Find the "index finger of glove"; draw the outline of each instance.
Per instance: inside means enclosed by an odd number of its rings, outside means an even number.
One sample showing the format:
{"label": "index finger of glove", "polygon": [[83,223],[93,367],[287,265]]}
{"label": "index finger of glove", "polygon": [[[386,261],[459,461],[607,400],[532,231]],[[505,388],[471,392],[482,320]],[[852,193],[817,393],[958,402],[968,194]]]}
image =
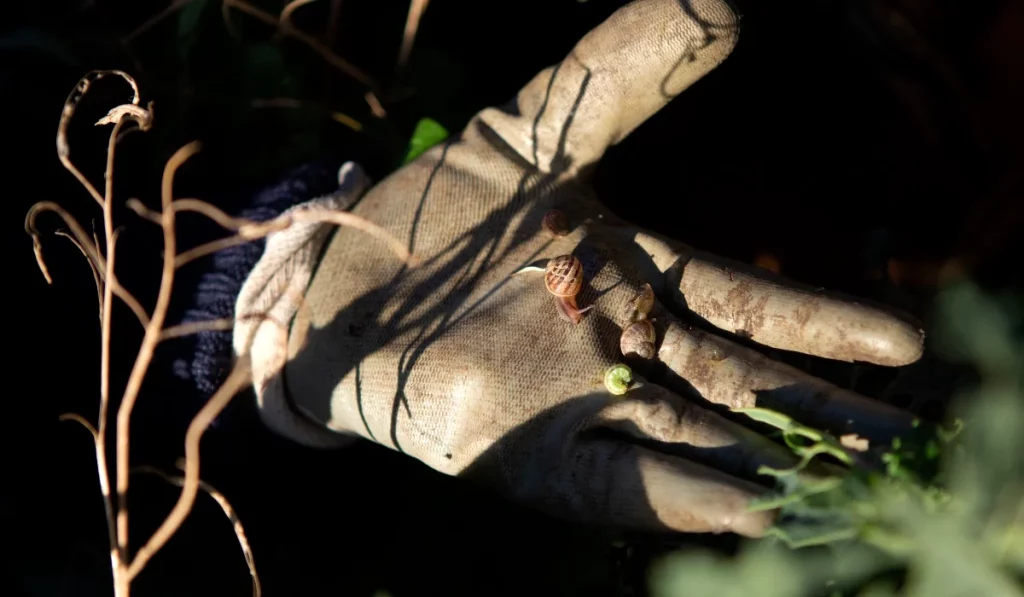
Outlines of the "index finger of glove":
{"label": "index finger of glove", "polygon": [[737,17],[723,0],[636,0],[617,11],[603,23],[583,37],[561,63],[540,73],[520,91],[513,106],[482,111],[479,117],[521,156],[542,171],[550,172],[560,168],[577,170],[597,161],[609,146],[619,142],[672,99],[721,63],[733,49],[738,36]]}
{"label": "index finger of glove", "polygon": [[681,245],[645,232],[636,232],[633,239],[650,257],[655,268],[661,272],[663,287],[677,305],[687,309],[720,329],[771,347],[848,362],[860,361],[889,366],[901,366],[917,361],[923,353],[924,332],[906,319],[880,307],[797,283],[760,268],[691,250]]}

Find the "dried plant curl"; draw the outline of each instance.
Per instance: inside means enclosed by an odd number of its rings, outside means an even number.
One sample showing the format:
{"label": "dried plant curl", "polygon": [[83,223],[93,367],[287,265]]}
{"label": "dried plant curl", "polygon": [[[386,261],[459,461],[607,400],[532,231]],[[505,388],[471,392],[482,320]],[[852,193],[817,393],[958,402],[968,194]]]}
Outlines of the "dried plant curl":
{"label": "dried plant curl", "polygon": [[[69,239],[86,259],[94,278],[99,302],[101,337],[99,413],[96,426],[79,414],[65,413],[60,419],[79,422],[93,437],[99,483],[105,509],[115,597],[128,597],[133,580],[179,528],[191,510],[199,490],[204,489],[216,499],[232,523],[253,579],[253,594],[259,596],[261,591],[253,557],[241,526],[226,498],[200,480],[199,444],[203,433],[233,398],[252,380],[247,350],[238,357],[228,377],[188,425],[184,440],[184,475],[179,478],[163,477],[182,488],[178,500],[161,525],[133,556],[128,552],[129,518],[127,503],[130,474],[130,417],[159,342],[203,331],[233,329],[232,320],[220,319],[165,327],[176,270],[191,260],[224,247],[250,242],[287,228],[296,222],[314,222],[354,227],[381,240],[402,261],[412,266],[416,261],[404,245],[379,226],[350,213],[322,210],[299,212],[261,223],[234,218],[200,199],[173,199],[173,184],[177,170],[200,149],[196,141],[180,148],[168,159],[163,172],[159,211],[148,210],[140,200],[130,200],[128,206],[145,218],[160,225],[164,247],[158,295],[151,314],[118,280],[115,273],[118,236],[113,220],[115,148],[129,131],[148,131],[153,125],[152,102],[143,108],[138,86],[132,77],[121,70],[93,71],[82,78],[68,97],[58,125],[56,145],[59,160],[101,207],[103,218],[103,242],[94,234],[90,236],[69,211],[54,201],[42,201],[32,206],[26,215],[25,230],[30,237],[36,261],[48,285],[54,281],[44,259],[37,219],[46,212],[60,217],[67,229],[55,233]],[[74,111],[94,82],[106,77],[118,77],[129,85],[132,91],[130,102],[113,107],[96,125],[111,125],[102,194],[71,161],[67,133]],[[107,430],[111,400],[110,371],[113,298],[129,306],[145,331],[117,409],[115,435],[115,480],[113,492],[107,462]],[[199,212],[231,231],[235,235],[182,252],[177,251],[176,214],[183,211]]]}

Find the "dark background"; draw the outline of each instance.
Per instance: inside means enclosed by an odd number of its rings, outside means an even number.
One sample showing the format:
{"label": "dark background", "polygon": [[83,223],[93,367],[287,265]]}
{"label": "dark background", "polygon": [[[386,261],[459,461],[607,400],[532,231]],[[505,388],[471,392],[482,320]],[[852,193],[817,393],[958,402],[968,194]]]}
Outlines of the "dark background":
{"label": "dark background", "polygon": [[[154,131],[130,136],[120,145],[115,180],[118,206],[131,196],[156,205],[163,162],[184,143],[200,139],[204,148],[180,173],[177,196],[198,196],[231,211],[253,191],[312,158],[359,161],[378,181],[397,165],[417,119],[428,116],[457,132],[477,109],[508,100],[537,71],[561,59],[577,39],[623,3],[614,1],[528,0],[502,3],[435,2],[426,9],[409,65],[397,76],[395,65],[408,3],[320,0],[297,10],[294,23],[377,80],[388,118],[374,118],[362,96],[366,90],[305,47],[240,12],[231,13],[241,41],[227,34],[216,0],[198,0],[126,43],[129,34],[168,3],[121,0],[12,2],[0,15],[0,97],[6,145],[3,229],[8,321],[5,451],[8,469],[0,485],[0,532],[8,555],[0,560],[3,594],[109,595],[109,560],[91,442],[83,430],[56,420],[65,411],[96,417],[99,332],[92,279],[78,252],[61,238],[43,238],[54,285],[46,287],[21,224],[30,204],[45,199],[59,201],[86,224],[102,221],[94,203],[57,161],[54,142],[61,106],[78,79],[92,68],[122,68],[133,75],[157,112]],[[993,291],[1020,286],[1020,271],[1024,140],[1024,9],[1016,2],[794,0],[786,3],[740,2],[742,39],[730,59],[608,153],[594,181],[603,199],[629,219],[733,258],[768,265],[802,281],[888,302],[930,322],[930,299],[952,272],[967,273]],[[230,498],[247,530],[267,595],[477,594],[644,594],[646,566],[657,553],[701,543],[731,550],[735,540],[628,536],[571,525],[506,503],[483,490],[433,472],[414,460],[365,443],[338,453],[309,451],[268,434],[254,418],[250,394],[243,394],[203,443],[203,477]],[[229,524],[212,501],[202,495],[187,523],[135,582],[136,595],[248,594],[248,576]],[[172,470],[187,420],[200,406],[167,374],[167,355],[160,354],[133,419],[133,462]],[[796,362],[842,385],[904,404],[938,404],[953,392],[960,375],[931,353],[897,380],[893,371],[801,359]],[[148,306],[154,303],[160,253],[158,229],[119,207],[114,217],[124,226],[118,276]],[[113,80],[97,83],[71,128],[72,160],[100,186],[107,130],[89,127],[104,111],[128,98],[125,86]],[[170,510],[178,490],[140,475],[132,481],[132,545],[137,548]],[[141,334],[127,309],[115,310],[114,395],[122,388]],[[179,239],[190,247],[214,232],[197,220],[181,220]],[[299,97],[303,108],[253,108],[253,98]],[[327,110],[341,111],[364,124],[358,133],[328,118]],[[252,3],[275,15],[284,3],[264,0]],[[183,275],[177,299],[187,298],[189,276]]]}

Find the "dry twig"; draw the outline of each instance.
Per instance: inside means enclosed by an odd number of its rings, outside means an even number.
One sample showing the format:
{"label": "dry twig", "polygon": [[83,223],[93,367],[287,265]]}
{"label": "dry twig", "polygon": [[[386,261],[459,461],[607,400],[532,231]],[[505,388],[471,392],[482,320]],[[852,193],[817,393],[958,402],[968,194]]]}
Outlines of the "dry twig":
{"label": "dry twig", "polygon": [[[198,150],[198,142],[181,147],[165,164],[161,188],[161,211],[153,213],[135,199],[128,204],[142,216],[161,225],[164,244],[160,286],[152,315],[147,314],[139,302],[118,282],[115,273],[118,232],[113,225],[113,192],[115,149],[127,130],[149,130],[153,117],[150,109],[139,107],[139,92],[134,80],[122,71],[93,71],[82,79],[67,99],[58,128],[57,149],[62,163],[102,207],[105,255],[94,232],[91,238],[71,214],[54,202],[42,201],[33,206],[26,215],[25,228],[32,240],[36,261],[48,283],[53,283],[42,255],[42,246],[35,222],[39,214],[49,211],[59,215],[71,233],[60,231],[82,252],[92,271],[100,302],[101,338],[101,377],[98,422],[95,426],[76,413],[63,414],[60,419],[80,422],[93,436],[99,481],[107,520],[115,596],[128,597],[131,583],[154,554],[172,537],[189,513],[200,488],[207,489],[232,521],[253,577],[254,594],[259,595],[259,582],[245,535],[226,498],[199,480],[199,442],[206,428],[252,378],[247,353],[240,355],[227,379],[192,420],[185,435],[185,475],[181,480],[167,479],[183,487],[177,503],[161,525],[132,558],[129,553],[127,496],[129,480],[130,417],[159,342],[206,330],[229,330],[234,326],[231,320],[216,320],[164,327],[177,268],[196,256],[207,254],[229,244],[242,244],[285,229],[295,222],[315,222],[351,226],[383,240],[406,264],[414,261],[407,249],[385,230],[351,213],[325,211],[301,211],[261,223],[231,217],[215,207],[196,199],[173,199],[173,182],[177,169]],[[134,93],[131,102],[111,109],[96,125],[114,124],[108,141],[104,191],[102,195],[72,162],[65,132],[79,102],[93,82],[108,75],[117,75],[129,83]],[[106,432],[110,399],[110,351],[113,300],[115,296],[130,307],[144,327],[144,335],[117,411],[115,442],[116,482],[116,511],[111,489],[106,454]],[[178,254],[176,242],[176,214],[180,211],[200,212],[237,235]],[[134,121],[138,128],[123,128]]]}
{"label": "dry twig", "polygon": [[[255,566],[255,559],[242,524],[233,507],[224,495],[206,482],[199,479],[197,485],[215,500],[231,523],[244,556],[252,578],[253,590],[253,597],[259,597],[262,593],[261,584]],[[145,472],[157,475],[169,483],[184,488],[186,484],[186,478],[178,476],[172,476],[154,467],[148,466],[141,466],[134,469],[139,472]],[[180,463],[182,469],[186,468],[184,463]]]}
{"label": "dry twig", "polygon": [[404,69],[409,59],[419,26],[421,18],[427,7],[429,0],[411,0],[404,31],[402,44],[398,56],[396,67],[396,73],[400,75]]}

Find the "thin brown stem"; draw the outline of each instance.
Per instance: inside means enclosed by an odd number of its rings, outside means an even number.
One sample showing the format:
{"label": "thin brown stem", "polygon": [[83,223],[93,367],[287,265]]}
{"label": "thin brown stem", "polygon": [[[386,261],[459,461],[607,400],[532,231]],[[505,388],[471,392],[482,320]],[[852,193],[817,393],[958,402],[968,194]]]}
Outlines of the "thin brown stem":
{"label": "thin brown stem", "polygon": [[317,0],[292,0],[286,4],[279,15],[279,22],[291,25],[291,16],[297,9],[305,5],[310,4]]}
{"label": "thin brown stem", "polygon": [[25,231],[32,238],[34,252],[38,266],[48,284],[52,284],[52,278],[47,267],[43,256],[41,239],[36,226],[36,220],[41,213],[48,211],[55,213],[63,220],[87,255],[90,260],[98,264],[101,270],[105,267],[105,261],[85,231],[73,216],[57,203],[50,201],[40,201],[33,205],[26,214]]}
{"label": "thin brown stem", "polygon": [[385,119],[387,116],[387,112],[377,97],[372,92],[367,92],[364,97],[365,100],[369,106],[374,116],[380,119]]}
{"label": "thin brown stem", "polygon": [[232,329],[234,323],[232,319],[228,318],[219,319],[181,324],[165,328],[162,332],[160,338],[161,341],[190,335],[206,331],[224,331]]}
{"label": "thin brown stem", "polygon": [[154,554],[163,547],[184,521],[191,509],[199,489],[199,446],[201,438],[207,427],[226,406],[235,395],[251,380],[251,371],[248,356],[244,355],[239,358],[228,377],[190,423],[185,435],[185,469],[183,488],[178,500],[170,513],[158,529],[140,549],[129,567],[127,576],[129,580],[135,578]]}
{"label": "thin brown stem", "polygon": [[[159,340],[170,301],[175,269],[173,257],[176,253],[175,220],[175,211],[170,209],[173,199],[173,179],[178,167],[198,150],[199,144],[194,142],[179,149],[166,163],[161,186],[162,215],[161,219],[164,243],[164,255],[160,286],[156,303],[151,320],[147,326],[136,360],[129,377],[117,416],[116,445],[118,511],[117,515],[119,546],[126,547],[128,532],[127,493],[129,482],[129,455],[130,417],[140,390],[143,378],[148,368]],[[129,581],[135,575],[130,572],[126,575]]]}
{"label": "thin brown stem", "polygon": [[89,421],[82,416],[76,413],[63,413],[58,418],[59,421],[73,421],[79,423],[88,430],[93,437],[94,441],[98,439],[98,431]]}
{"label": "thin brown stem", "polygon": [[411,0],[404,31],[402,44],[399,53],[396,65],[396,75],[400,76],[406,65],[410,56],[422,16],[428,6],[429,0]]}
{"label": "thin brown stem", "polygon": [[[262,593],[261,584],[256,569],[254,555],[248,541],[243,525],[230,503],[224,495],[202,479],[198,479],[197,483],[199,488],[203,490],[215,500],[231,523],[249,569],[253,585],[253,597],[259,597]],[[139,472],[146,472],[159,476],[169,483],[184,488],[186,483],[185,477],[173,476],[151,466],[141,466],[134,469]]]}
{"label": "thin brown stem", "polygon": [[[33,205],[26,216],[25,229],[33,241],[33,250],[39,267],[47,282],[53,284],[42,253],[42,246],[36,226],[36,220],[41,213],[49,211],[57,214],[71,230],[71,236],[61,230],[60,235],[74,239],[75,243],[86,256],[90,263],[95,263],[96,272],[100,275],[102,281],[111,286],[111,291],[131,309],[143,327],[148,325],[149,317],[139,301],[125,288],[120,284],[115,275],[106,282],[106,261],[99,251],[95,242],[95,236],[91,239],[75,218],[58,204],[48,201],[42,201]],[[102,295],[99,303],[102,305]]]}
{"label": "thin brown stem", "polygon": [[103,289],[102,275],[94,262],[81,244],[76,240],[74,236],[58,229],[55,234],[66,238],[75,246],[76,246],[86,259],[93,277],[95,286],[97,293],[97,301],[98,317],[102,320],[102,311]]}
{"label": "thin brown stem", "polygon": [[[194,260],[227,248],[250,242],[287,228],[295,222],[309,222],[330,223],[340,226],[346,226],[358,229],[386,242],[391,250],[404,262],[413,266],[416,260],[402,243],[386,230],[364,218],[348,212],[322,209],[302,210],[283,214],[266,222],[256,222],[231,216],[214,206],[202,200],[187,198],[175,200],[172,204],[172,209],[176,212],[196,212],[204,215],[226,229],[236,231],[237,235],[223,238],[203,244],[178,254],[175,260],[175,266],[179,268]],[[145,207],[140,201],[133,199],[128,202],[128,207],[144,218],[155,222],[161,215]]]}
{"label": "thin brown stem", "polygon": [[412,264],[416,261],[409,251],[399,240],[386,230],[364,218],[348,212],[322,209],[301,210],[286,213],[266,222],[257,222],[231,217],[221,210],[205,202],[192,199],[174,201],[174,210],[179,211],[192,211],[202,213],[225,228],[237,231],[238,236],[213,241],[181,254],[178,259],[178,267],[191,260],[227,247],[264,237],[272,233],[286,229],[293,223],[327,223],[355,228],[386,242],[391,250],[405,263]]}
{"label": "thin brown stem", "polygon": [[[113,302],[112,297],[112,285],[107,284],[104,289],[101,318],[101,368],[100,413],[98,421],[99,441],[97,459],[102,457],[103,467],[100,474],[107,485],[105,494],[109,500],[109,477],[106,465],[105,445],[107,417],[110,393],[110,345]],[[103,205],[103,220],[105,240],[108,253],[104,276],[106,280],[112,280],[114,273],[116,235],[113,226],[112,206],[113,194],[113,173],[116,142],[124,120],[118,120],[114,126],[109,139],[105,175],[105,195]],[[128,559],[127,544],[127,526],[117,525],[117,548],[122,565]],[[119,492],[118,501],[123,500]]]}
{"label": "thin brown stem", "polygon": [[149,317],[139,301],[123,287],[114,274],[109,283],[112,288],[112,292],[126,304],[133,312],[144,329],[149,323]]}
{"label": "thin brown stem", "polygon": [[245,13],[269,25],[279,28],[283,33],[300,41],[321,56],[324,60],[354,79],[372,89],[377,89],[377,84],[367,75],[346,60],[338,56],[322,43],[294,27],[290,22],[282,20],[242,0],[223,0],[223,6],[233,8]]}
{"label": "thin brown stem", "polygon": [[175,259],[175,267],[180,268],[192,261],[228,248],[252,242],[253,239],[246,238],[238,236],[233,236],[203,244],[181,253]]}

